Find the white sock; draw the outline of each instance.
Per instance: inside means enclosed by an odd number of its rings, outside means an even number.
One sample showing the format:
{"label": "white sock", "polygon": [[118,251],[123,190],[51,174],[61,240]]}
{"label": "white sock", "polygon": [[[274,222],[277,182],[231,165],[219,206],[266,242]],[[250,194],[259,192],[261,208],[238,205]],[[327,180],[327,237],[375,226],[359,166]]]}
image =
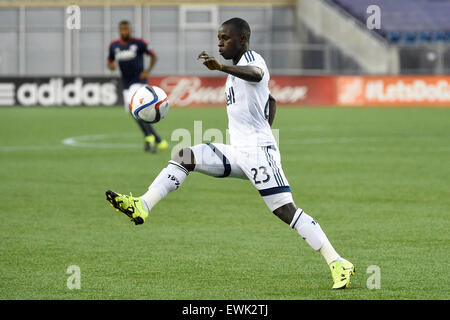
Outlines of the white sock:
{"label": "white sock", "polygon": [[150,212],[153,207],[170,192],[178,189],[185,179],[189,173],[185,168],[176,162],[171,160],[166,168],[162,170],[149,187],[147,192],[139,198],[143,201],[145,209]]}
{"label": "white sock", "polygon": [[325,235],[325,240],[320,252],[326,261],[328,265],[329,265],[333,262],[337,261],[342,262],[344,261],[340,256],[335,250]]}
{"label": "white sock", "polygon": [[323,231],[318,223],[311,217],[305,213],[302,209],[298,208],[290,225],[294,230],[295,228],[305,241],[316,251],[320,250],[320,252],[323,256],[328,264],[341,259],[339,255],[334,249]]}

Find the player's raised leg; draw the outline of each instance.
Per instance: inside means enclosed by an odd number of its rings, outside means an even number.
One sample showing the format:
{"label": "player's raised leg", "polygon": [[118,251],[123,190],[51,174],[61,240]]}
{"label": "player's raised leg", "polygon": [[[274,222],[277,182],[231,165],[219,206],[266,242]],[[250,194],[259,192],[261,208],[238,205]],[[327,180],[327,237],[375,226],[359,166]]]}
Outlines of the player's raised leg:
{"label": "player's raised leg", "polygon": [[166,167],[164,167],[149,187],[147,192],[140,197],[134,197],[131,195],[123,195],[110,190],[106,192],[107,199],[113,207],[127,215],[136,224],[141,224],[145,222],[149,213],[156,204],[164,198],[171,192],[178,189],[182,184],[191,171],[195,171],[219,178],[228,177],[247,179],[246,175],[243,172],[236,164],[232,150],[229,146],[216,143],[206,143],[183,149],[173,156]]}
{"label": "player's raised leg", "polygon": [[195,167],[195,158],[190,148],[184,148],[170,160],[168,164],[158,175],[149,187],[147,192],[140,197],[146,210],[150,212],[154,206],[171,192],[178,189],[188,175],[190,171],[193,171]]}
{"label": "player's raised leg", "polygon": [[164,168],[149,187],[147,192],[141,196],[144,207],[149,213],[155,205],[169,193],[179,188],[189,173],[189,172],[194,171],[215,177],[226,177],[247,178],[240,168],[235,163],[231,149],[227,145],[216,143],[206,143],[197,145],[183,149],[173,157],[166,168]]}
{"label": "player's raised leg", "polygon": [[154,206],[169,193],[179,188],[187,176],[195,167],[195,160],[191,149],[185,148],[180,151],[156,177],[146,193],[140,197],[134,197],[131,195],[123,195],[110,190],[106,191],[106,196],[111,205],[128,216],[136,224],[143,224],[147,219],[149,213]]}

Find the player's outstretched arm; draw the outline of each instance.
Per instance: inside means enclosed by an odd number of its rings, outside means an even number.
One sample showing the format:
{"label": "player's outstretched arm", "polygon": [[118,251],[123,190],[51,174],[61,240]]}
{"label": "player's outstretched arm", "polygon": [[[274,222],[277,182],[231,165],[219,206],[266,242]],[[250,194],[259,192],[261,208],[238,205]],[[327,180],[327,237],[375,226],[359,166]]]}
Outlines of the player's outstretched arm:
{"label": "player's outstretched arm", "polygon": [[268,122],[271,127],[274,120],[276,111],[276,101],[274,97],[269,94],[269,115]]}
{"label": "player's outstretched arm", "polygon": [[221,71],[232,75],[247,81],[258,82],[262,80],[264,73],[259,67],[253,66],[246,66],[224,65],[217,61],[215,57],[209,55],[204,51],[198,55],[198,59],[204,59],[203,63],[208,69]]}
{"label": "player's outstretched arm", "polygon": [[264,73],[259,67],[251,66],[244,66],[226,65],[222,65],[221,71],[232,75],[247,81],[256,82],[257,82],[261,81],[264,75]]}

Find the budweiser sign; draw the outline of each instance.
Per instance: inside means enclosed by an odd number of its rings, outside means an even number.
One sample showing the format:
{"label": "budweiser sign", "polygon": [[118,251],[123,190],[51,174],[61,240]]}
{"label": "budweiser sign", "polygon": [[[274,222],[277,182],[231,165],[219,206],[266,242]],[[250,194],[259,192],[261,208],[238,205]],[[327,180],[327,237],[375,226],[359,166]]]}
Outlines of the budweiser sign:
{"label": "budweiser sign", "polygon": [[[225,78],[210,78],[190,77],[170,76],[159,79],[159,83],[156,83],[156,85],[162,88],[168,94],[169,100],[172,105],[182,106],[195,105],[217,105],[224,104],[225,98],[224,94],[225,90],[224,88]],[[150,79],[151,84],[155,85],[154,79]]]}
{"label": "budweiser sign", "polygon": [[[225,77],[207,77],[185,76],[168,76],[166,77],[152,77],[149,81],[150,85],[155,85],[162,88],[168,94],[171,105],[180,106],[204,106],[208,105],[225,106]],[[277,104],[282,105],[321,104],[334,104],[334,86],[330,77],[279,77],[275,76],[271,78],[269,85],[271,93],[277,100]]]}

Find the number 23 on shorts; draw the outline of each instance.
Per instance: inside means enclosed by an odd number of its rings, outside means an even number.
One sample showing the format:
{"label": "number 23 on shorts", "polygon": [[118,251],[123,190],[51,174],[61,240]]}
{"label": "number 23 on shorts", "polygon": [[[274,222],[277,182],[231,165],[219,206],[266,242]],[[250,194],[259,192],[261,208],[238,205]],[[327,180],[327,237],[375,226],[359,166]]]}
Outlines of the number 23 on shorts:
{"label": "number 23 on shorts", "polygon": [[[265,166],[261,166],[260,165],[259,170],[256,168],[252,168],[251,170],[253,174],[253,179],[255,183],[256,184],[265,183],[269,181],[270,180],[270,176],[267,172],[267,170]],[[263,179],[261,180],[257,179],[258,173],[264,177],[262,177]]]}

